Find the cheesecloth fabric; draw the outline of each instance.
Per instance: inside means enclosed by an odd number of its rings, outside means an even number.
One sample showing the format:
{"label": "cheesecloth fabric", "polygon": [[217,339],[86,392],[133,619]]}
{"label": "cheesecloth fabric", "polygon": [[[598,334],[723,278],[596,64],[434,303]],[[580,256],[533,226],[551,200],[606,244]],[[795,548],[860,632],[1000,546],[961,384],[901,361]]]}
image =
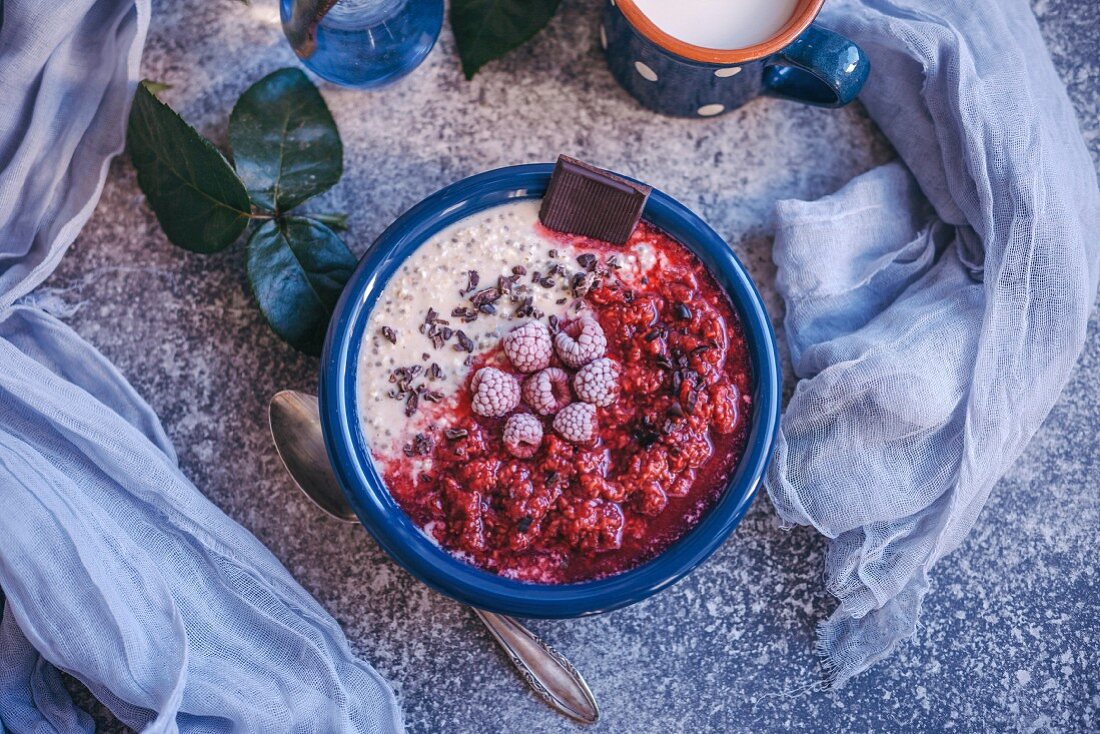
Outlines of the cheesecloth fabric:
{"label": "cheesecloth fabric", "polygon": [[93,720],[73,704],[58,671],[65,670],[80,680],[128,726],[150,733],[401,732],[401,718],[392,691],[374,670],[353,656],[338,625],[251,534],[212,505],[177,468],[176,456],[154,413],[105,358],[61,322],[18,300],[49,275],[96,205],[110,160],[121,148],[150,11],[148,0],[8,0],[0,4],[0,454],[0,586],[6,599],[0,624],[0,734],[95,732]]}
{"label": "cheesecloth fabric", "polygon": [[1021,452],[1055,403],[1082,349],[1096,291],[1100,250],[1100,205],[1095,170],[1030,8],[1025,0],[832,0],[822,20],[863,46],[873,70],[860,100],[896,148],[901,160],[869,172],[822,201],[779,203],[774,254],[794,372],[800,380],[787,407],[766,487],[783,521],[812,526],[829,539],[825,573],[828,588],[841,603],[819,630],[819,647],[838,686],[888,654],[899,641],[913,634],[933,564],[963,542],[995,484]]}

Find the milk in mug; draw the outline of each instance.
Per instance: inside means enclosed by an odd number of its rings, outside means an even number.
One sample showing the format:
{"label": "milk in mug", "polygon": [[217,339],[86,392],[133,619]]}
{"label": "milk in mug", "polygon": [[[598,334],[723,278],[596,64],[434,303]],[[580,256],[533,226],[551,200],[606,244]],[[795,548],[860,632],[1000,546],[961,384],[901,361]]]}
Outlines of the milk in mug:
{"label": "milk in mug", "polygon": [[664,32],[686,43],[713,49],[729,50],[749,47],[768,40],[778,34],[796,10],[800,0],[633,0],[639,10]]}

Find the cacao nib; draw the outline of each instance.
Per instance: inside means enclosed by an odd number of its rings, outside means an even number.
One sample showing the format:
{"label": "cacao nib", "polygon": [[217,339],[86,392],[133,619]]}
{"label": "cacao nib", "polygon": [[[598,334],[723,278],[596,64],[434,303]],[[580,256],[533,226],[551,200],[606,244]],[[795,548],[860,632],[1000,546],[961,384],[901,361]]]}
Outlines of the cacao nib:
{"label": "cacao nib", "polygon": [[463,351],[472,353],[475,347],[474,342],[461,330],[457,330],[456,335],[459,343],[454,346],[455,351]]}

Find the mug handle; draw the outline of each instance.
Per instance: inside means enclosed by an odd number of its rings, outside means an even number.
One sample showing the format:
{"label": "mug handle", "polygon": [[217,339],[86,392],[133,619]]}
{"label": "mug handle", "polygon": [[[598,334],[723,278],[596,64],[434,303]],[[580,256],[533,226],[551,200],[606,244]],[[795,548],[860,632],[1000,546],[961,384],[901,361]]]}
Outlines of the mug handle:
{"label": "mug handle", "polygon": [[862,49],[848,38],[813,23],[788,46],[765,61],[763,93],[772,96],[818,106],[836,108],[848,104],[858,95],[870,71],[870,63]]}

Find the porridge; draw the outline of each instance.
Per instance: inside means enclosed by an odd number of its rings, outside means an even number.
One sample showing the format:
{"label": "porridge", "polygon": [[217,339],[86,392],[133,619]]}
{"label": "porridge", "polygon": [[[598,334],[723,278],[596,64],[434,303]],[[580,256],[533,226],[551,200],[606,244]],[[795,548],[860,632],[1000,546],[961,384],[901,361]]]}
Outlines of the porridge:
{"label": "porridge", "polygon": [[362,429],[375,463],[394,499],[427,536],[456,556],[489,572],[536,583],[569,583],[605,577],[644,564],[690,530],[721,495],[743,451],[751,405],[751,375],[747,346],[730,301],[698,259],[664,232],[642,221],[623,246],[548,230],[538,223],[538,201],[522,201],[492,208],[456,223],[420,245],[388,282],[370,316],[357,367],[357,396]]}

